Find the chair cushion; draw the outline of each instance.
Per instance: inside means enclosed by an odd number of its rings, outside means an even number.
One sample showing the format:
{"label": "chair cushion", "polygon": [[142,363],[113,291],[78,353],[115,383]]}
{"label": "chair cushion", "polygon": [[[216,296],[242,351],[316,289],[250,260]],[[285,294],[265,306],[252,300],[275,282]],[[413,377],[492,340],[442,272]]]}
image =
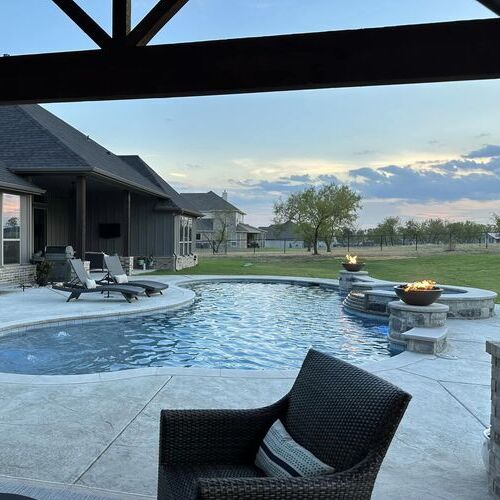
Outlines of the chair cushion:
{"label": "chair cushion", "polygon": [[246,478],[265,477],[264,473],[256,467],[251,465],[212,465],[204,466],[200,465],[198,466],[176,466],[172,467],[160,466],[160,479],[159,484],[162,490],[158,492],[158,498],[166,500],[191,500],[197,498],[197,483],[200,478]]}
{"label": "chair cushion", "polygon": [[116,283],[121,284],[123,284],[128,283],[128,279],[126,274],[119,274],[121,275],[116,275],[115,278]]}
{"label": "chair cushion", "polygon": [[267,433],[256,455],[255,464],[266,473],[267,476],[274,477],[310,477],[334,473],[334,469],[320,460],[305,448],[297,443],[289,434],[280,420],[276,420]]}
{"label": "chair cushion", "polygon": [[87,289],[95,289],[97,285],[96,286],[96,281],[92,279],[87,278],[85,281],[85,285]]}

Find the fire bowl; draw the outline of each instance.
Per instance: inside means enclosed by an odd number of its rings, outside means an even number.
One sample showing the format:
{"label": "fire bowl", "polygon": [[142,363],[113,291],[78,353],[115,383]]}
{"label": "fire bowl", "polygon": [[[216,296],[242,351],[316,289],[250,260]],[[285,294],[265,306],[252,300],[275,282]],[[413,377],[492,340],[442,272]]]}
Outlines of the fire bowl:
{"label": "fire bowl", "polygon": [[399,285],[394,287],[395,292],[398,297],[404,302],[409,305],[420,306],[428,306],[435,302],[441,295],[443,291],[443,289],[436,287],[432,289],[427,290],[409,291],[404,291],[405,285]]}
{"label": "fire bowl", "polygon": [[363,263],[352,264],[350,263],[342,262],[342,266],[345,267],[343,268],[350,272],[357,272],[361,270],[363,268],[365,264]]}

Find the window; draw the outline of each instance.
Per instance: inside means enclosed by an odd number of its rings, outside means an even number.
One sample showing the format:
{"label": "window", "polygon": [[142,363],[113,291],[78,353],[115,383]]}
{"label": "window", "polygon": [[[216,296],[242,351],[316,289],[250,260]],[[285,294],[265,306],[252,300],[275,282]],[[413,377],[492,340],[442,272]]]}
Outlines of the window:
{"label": "window", "polygon": [[21,203],[20,196],[8,194],[4,194],[0,196],[2,201],[1,207],[2,221],[2,251],[3,257],[2,261],[3,265],[14,264],[20,263],[20,246],[21,210]]}
{"label": "window", "polygon": [[192,219],[187,217],[180,217],[179,232],[179,255],[188,255],[192,253]]}

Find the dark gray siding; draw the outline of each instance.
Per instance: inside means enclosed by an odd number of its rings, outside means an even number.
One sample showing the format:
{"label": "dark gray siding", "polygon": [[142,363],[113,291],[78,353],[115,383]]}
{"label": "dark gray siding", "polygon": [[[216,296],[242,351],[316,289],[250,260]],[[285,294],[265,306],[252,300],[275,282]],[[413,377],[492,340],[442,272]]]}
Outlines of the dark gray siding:
{"label": "dark gray siding", "polygon": [[174,214],[167,212],[158,212],[153,210],[158,200],[152,198],[136,194],[132,194],[132,201],[131,228],[131,253],[135,256],[172,256],[175,248],[174,222],[175,218]]}
{"label": "dark gray siding", "polygon": [[[87,192],[87,227],[86,250],[94,252],[104,252],[111,255],[115,253],[123,256],[124,250],[124,243],[123,236],[125,232],[125,195],[121,192],[99,192],[97,193]],[[99,238],[99,224],[114,223],[120,224],[120,237],[116,238]]]}
{"label": "dark gray siding", "polygon": [[74,239],[75,211],[74,200],[70,197],[58,196],[51,194],[48,195],[47,214],[47,245],[74,245]]}

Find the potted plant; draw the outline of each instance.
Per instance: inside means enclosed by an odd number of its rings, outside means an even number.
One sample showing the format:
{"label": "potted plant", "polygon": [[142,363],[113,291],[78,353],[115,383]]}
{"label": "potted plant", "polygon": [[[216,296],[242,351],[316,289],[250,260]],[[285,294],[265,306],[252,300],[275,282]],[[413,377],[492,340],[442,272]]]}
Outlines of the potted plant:
{"label": "potted plant", "polygon": [[358,261],[358,257],[356,256],[352,256],[349,254],[347,254],[344,261],[342,261],[342,265],[347,271],[352,272],[357,272],[361,270],[364,266],[365,264],[362,262]]}
{"label": "potted plant", "polygon": [[38,262],[36,266],[35,282],[40,286],[45,286],[48,284],[48,280],[51,268],[49,261],[43,260],[45,261]]}
{"label": "potted plant", "polygon": [[424,280],[395,286],[394,289],[397,296],[404,302],[409,305],[423,306],[427,306],[432,304],[442,295],[443,289],[436,286],[436,282],[432,280]]}

